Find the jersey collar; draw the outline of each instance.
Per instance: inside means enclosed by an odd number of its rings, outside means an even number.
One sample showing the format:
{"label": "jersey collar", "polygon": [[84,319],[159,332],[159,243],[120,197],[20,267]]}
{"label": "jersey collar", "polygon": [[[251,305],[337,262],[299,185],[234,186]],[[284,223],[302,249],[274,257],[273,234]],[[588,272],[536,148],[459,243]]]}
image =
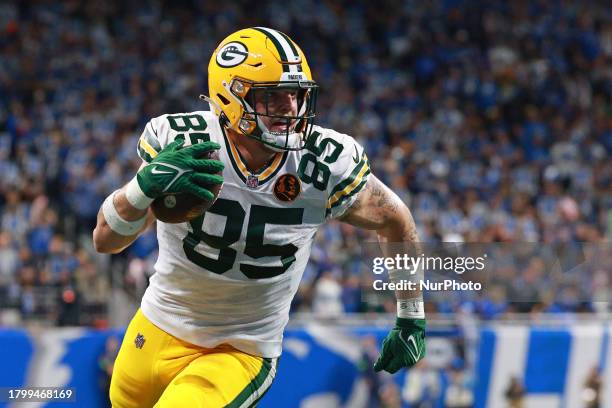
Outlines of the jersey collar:
{"label": "jersey collar", "polygon": [[[287,159],[288,153],[289,152],[277,153],[273,161],[264,167],[256,174],[249,171],[242,158],[237,148],[227,135],[223,126],[221,125],[223,136],[230,161],[234,170],[241,180],[251,188],[264,184],[276,175],[284,165]],[[251,184],[255,181],[256,185]]]}

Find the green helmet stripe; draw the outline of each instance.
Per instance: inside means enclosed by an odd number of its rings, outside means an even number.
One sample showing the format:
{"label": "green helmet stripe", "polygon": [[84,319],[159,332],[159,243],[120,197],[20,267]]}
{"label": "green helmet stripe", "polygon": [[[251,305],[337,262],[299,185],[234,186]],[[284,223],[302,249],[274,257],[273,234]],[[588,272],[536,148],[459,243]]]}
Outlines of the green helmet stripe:
{"label": "green helmet stripe", "polygon": [[295,58],[298,59],[299,59],[299,54],[292,40],[285,34],[279,31],[275,31],[279,34],[286,40],[289,45],[291,50],[293,53]]}
{"label": "green helmet stripe", "polygon": [[265,34],[275,46],[281,59],[283,67],[283,72],[295,71],[295,65],[293,65],[301,59],[292,41],[284,34],[279,31],[264,27],[255,27],[255,30]]}
{"label": "green helmet stripe", "polygon": [[[257,27],[254,29],[263,33],[274,44],[278,52],[281,59],[281,61],[288,61],[288,59],[284,49],[280,42],[279,42],[275,36],[268,31],[270,29],[266,29]],[[282,65],[284,73],[289,71],[289,69],[288,65],[283,63]]]}

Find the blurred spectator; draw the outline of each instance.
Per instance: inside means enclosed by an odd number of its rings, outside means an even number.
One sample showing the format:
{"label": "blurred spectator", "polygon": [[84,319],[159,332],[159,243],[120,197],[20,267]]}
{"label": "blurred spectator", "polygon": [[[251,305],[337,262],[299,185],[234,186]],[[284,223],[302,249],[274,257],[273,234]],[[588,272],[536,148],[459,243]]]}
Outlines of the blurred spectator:
{"label": "blurred spectator", "polygon": [[601,397],[602,379],[600,371],[598,367],[593,367],[590,372],[585,382],[584,387],[582,393],[582,399],[584,403],[585,408],[600,408],[601,404]]}
{"label": "blurred spectator", "polygon": [[407,403],[412,407],[423,408],[435,406],[441,395],[442,386],[440,376],[438,371],[429,367],[426,358],[413,366],[407,374],[402,390],[402,400]]}
{"label": "blurred spectator", "polygon": [[81,324],[81,303],[80,294],[74,285],[71,275],[66,269],[60,272],[58,283],[58,309],[57,326],[75,326]]}
{"label": "blurred spectator", "polygon": [[510,408],[524,408],[524,403],[525,391],[523,386],[520,380],[516,377],[512,377],[508,386],[505,392],[505,396],[507,401]]}
{"label": "blurred spectator", "polygon": [[444,397],[444,406],[447,408],[471,408],[474,404],[474,399],[473,386],[469,381],[466,372],[459,366],[451,367],[450,374],[450,384],[447,386]]}
{"label": "blurred spectator", "polygon": [[[12,241],[11,236],[7,231],[0,231],[0,286],[1,290],[6,291],[9,285],[14,281],[19,265],[19,256],[16,244]],[[5,299],[5,296],[1,296],[2,299]]]}
{"label": "blurred spectator", "polygon": [[399,388],[396,383],[392,381],[387,381],[389,382],[384,383],[380,389],[380,408],[401,408],[402,404],[401,399]]}
{"label": "blurred spectator", "polygon": [[100,384],[101,395],[103,395],[105,399],[105,406],[111,406],[110,398],[109,395],[111,379],[115,361],[120,347],[120,342],[118,338],[112,335],[107,338],[104,351],[98,360],[98,365],[100,369]]}
{"label": "blurred spectator", "polygon": [[368,400],[365,406],[373,408],[380,407],[380,400],[381,374],[374,372],[374,365],[379,355],[379,351],[376,338],[372,336],[365,336],[362,340],[362,354],[358,364],[358,367],[363,378],[365,379],[368,390]]}
{"label": "blurred spectator", "polygon": [[343,289],[340,283],[335,277],[333,271],[325,271],[316,283],[314,289],[312,305],[313,312],[320,317],[332,317],[340,315],[344,312],[342,300],[342,291]]}

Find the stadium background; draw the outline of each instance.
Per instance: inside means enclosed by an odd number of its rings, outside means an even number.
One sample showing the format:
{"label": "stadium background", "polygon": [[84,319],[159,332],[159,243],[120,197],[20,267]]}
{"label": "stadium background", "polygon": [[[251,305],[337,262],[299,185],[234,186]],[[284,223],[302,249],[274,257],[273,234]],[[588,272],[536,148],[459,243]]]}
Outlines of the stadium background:
{"label": "stadium background", "polygon": [[[147,119],[165,113],[206,109],[196,96],[207,89],[207,61],[219,39],[238,28],[265,24],[290,34],[304,50],[321,88],[317,123],[354,135],[365,147],[375,174],[395,190],[412,209],[423,242],[576,242],[609,243],[612,232],[612,7],[604,1],[324,1],[312,0],[256,2],[160,1],[141,2],[9,1],[0,3],[0,325],[0,355],[4,364],[0,386],[76,386],[81,406],[105,406],[103,393],[117,340],[144,290],[156,256],[155,231],[150,230],[120,256],[96,255],[90,240],[98,207],[106,195],[129,180],[137,167],[136,141]],[[359,261],[361,243],[372,235],[333,222],[320,230],[295,305],[277,380],[260,406],[322,407],[481,406],[587,407],[599,394],[602,406],[612,406],[612,366],[610,308],[611,264],[586,282],[578,274],[563,280],[563,290],[552,290],[543,264],[536,262],[508,272],[502,286],[477,299],[452,298],[428,304],[430,357],[407,375],[375,375],[369,367],[394,313],[394,303],[370,294],[370,276]],[[514,292],[523,294],[522,303],[508,302]]]}

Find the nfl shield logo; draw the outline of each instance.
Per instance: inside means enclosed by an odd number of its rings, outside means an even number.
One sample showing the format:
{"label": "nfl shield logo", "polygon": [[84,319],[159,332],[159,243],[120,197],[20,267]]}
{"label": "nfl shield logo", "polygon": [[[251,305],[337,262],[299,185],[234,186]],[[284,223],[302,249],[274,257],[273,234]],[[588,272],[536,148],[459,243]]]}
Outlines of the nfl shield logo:
{"label": "nfl shield logo", "polygon": [[145,342],[145,339],[143,335],[139,333],[138,333],[134,342],[135,342],[135,344],[138,349],[142,349],[143,346]]}
{"label": "nfl shield logo", "polygon": [[253,189],[258,187],[259,183],[258,177],[253,175],[249,175],[247,178],[246,183],[247,187]]}

